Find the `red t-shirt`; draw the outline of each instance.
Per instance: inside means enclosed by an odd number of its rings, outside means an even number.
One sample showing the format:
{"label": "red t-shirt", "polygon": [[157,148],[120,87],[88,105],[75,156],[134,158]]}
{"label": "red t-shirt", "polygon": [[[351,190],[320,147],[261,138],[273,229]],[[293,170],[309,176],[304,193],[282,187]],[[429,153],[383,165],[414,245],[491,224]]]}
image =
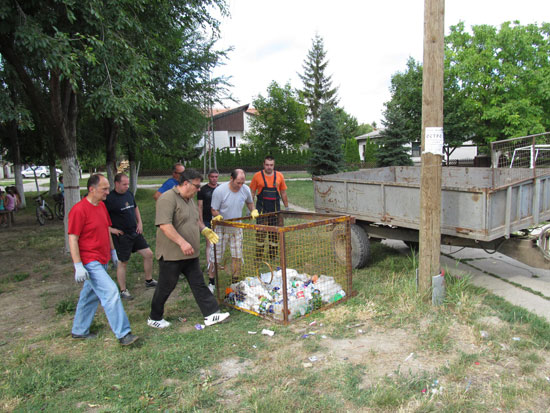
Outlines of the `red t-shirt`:
{"label": "red t-shirt", "polygon": [[[260,194],[265,186],[265,184],[260,170],[260,172],[255,173],[250,184],[251,191],[257,191],[257,194]],[[279,172],[275,171],[277,178],[276,183],[278,192],[285,191],[287,190],[287,186],[284,179],[283,175]],[[268,176],[264,174],[268,187],[273,187],[274,175]]]}
{"label": "red t-shirt", "polygon": [[103,264],[107,264],[110,258],[110,239],[109,228],[112,224],[106,208],[102,201],[96,207],[85,198],[79,202],[70,210],[68,219],[69,219],[68,233],[79,236],[78,242],[82,263],[87,264],[93,261],[97,261]]}

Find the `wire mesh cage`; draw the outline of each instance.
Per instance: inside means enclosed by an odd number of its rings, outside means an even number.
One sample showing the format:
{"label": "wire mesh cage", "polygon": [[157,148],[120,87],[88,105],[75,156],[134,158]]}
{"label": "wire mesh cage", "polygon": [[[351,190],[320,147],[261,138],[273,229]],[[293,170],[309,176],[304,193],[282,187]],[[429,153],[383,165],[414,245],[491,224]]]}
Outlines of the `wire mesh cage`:
{"label": "wire mesh cage", "polygon": [[[512,177],[516,180],[528,179],[536,177],[542,174],[547,174],[550,167],[550,132],[497,141],[491,143],[491,163],[493,168],[509,168],[508,176]],[[536,170],[540,168],[540,173]]]}
{"label": "wire mesh cage", "polygon": [[214,254],[217,300],[229,306],[285,324],[290,321],[347,300],[352,294],[351,238],[350,227],[353,217],[286,211],[262,215],[255,221],[248,216],[214,223],[214,229],[221,238],[214,248]]}

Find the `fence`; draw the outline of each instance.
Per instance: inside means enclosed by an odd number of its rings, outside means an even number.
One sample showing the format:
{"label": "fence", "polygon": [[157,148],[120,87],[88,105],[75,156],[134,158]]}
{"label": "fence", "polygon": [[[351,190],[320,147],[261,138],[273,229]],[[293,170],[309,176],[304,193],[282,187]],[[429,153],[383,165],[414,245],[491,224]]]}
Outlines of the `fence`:
{"label": "fence", "polygon": [[550,132],[492,142],[491,145],[491,165],[494,169],[499,168],[509,168],[515,171],[511,174],[513,179],[519,181],[534,178],[543,174],[548,174],[548,168],[550,168]]}
{"label": "fence", "polygon": [[238,309],[279,322],[285,323],[310,313],[347,300],[352,295],[352,269],[351,264],[350,217],[325,214],[303,213],[287,211],[261,215],[255,223],[248,217],[229,220],[214,223],[214,227],[221,240],[214,246],[216,267],[216,294],[219,301]]}

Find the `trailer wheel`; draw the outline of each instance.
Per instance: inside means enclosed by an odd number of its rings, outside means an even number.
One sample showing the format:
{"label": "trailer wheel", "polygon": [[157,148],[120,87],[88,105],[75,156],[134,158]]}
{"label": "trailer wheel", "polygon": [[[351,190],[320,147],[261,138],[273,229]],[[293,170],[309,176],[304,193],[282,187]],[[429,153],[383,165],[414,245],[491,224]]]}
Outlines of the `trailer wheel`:
{"label": "trailer wheel", "polygon": [[418,253],[419,251],[419,242],[413,241],[403,241],[407,247],[415,253]]}
{"label": "trailer wheel", "polygon": [[352,255],[352,267],[357,269],[365,267],[370,256],[370,241],[366,232],[362,227],[356,224],[351,224],[351,233]]}
{"label": "trailer wheel", "polygon": [[[358,268],[362,268],[366,265],[370,255],[370,242],[367,234],[363,228],[356,224],[351,224],[350,228],[351,232],[351,255],[352,267],[356,269]],[[335,229],[332,236],[333,240],[334,253],[341,262],[346,262],[345,226],[342,225]]]}

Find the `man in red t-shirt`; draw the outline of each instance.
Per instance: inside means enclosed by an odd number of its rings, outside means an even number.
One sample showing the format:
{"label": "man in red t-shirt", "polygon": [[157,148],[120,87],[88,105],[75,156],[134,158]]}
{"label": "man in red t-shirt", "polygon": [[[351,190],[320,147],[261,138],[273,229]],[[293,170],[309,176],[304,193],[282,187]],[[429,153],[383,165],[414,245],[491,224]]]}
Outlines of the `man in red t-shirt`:
{"label": "man in red t-shirt", "polygon": [[[275,162],[274,158],[269,155],[264,158],[263,170],[256,173],[253,177],[250,186],[253,199],[257,195],[256,209],[262,214],[280,211],[280,200],[282,199],[285,209],[288,209],[288,199],[286,191],[287,187],[284,178],[283,174],[274,170]],[[256,260],[261,262],[263,255],[266,233],[258,231],[256,238]],[[274,260],[278,254],[277,234],[273,232],[269,232],[268,242],[269,246],[269,256],[270,260]],[[266,225],[277,226],[277,216],[259,217],[257,223],[261,225]]]}
{"label": "man in red t-shirt", "polygon": [[72,337],[76,339],[86,339],[96,337],[89,329],[100,301],[112,330],[121,344],[126,346],[134,343],[139,338],[131,333],[129,321],[123,307],[117,286],[106,271],[109,259],[112,259],[114,266],[118,264],[118,259],[109,230],[111,222],[108,212],[103,202],[109,192],[109,182],[102,174],[95,174],[90,177],[87,184],[88,194],[70,210],[68,218],[69,223],[68,233],[70,250],[75,270],[75,279],[78,284],[84,282],[80,295],[72,327]]}

